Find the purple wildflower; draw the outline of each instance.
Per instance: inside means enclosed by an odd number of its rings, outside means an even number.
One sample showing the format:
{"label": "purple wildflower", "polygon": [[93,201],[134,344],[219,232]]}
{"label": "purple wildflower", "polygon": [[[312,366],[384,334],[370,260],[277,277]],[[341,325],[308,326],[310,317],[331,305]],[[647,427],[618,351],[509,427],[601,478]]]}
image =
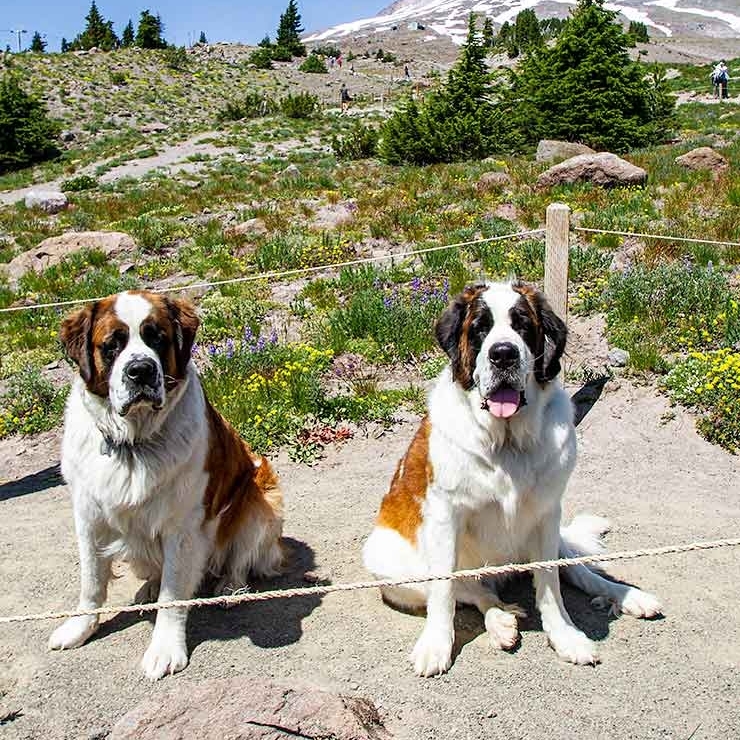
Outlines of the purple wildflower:
{"label": "purple wildflower", "polygon": [[226,341],[226,347],[225,352],[227,359],[231,359],[234,355],[234,342],[232,338],[228,338]]}
{"label": "purple wildflower", "polygon": [[209,344],[207,348],[207,352],[210,357],[215,357],[218,353],[218,348],[213,344]]}

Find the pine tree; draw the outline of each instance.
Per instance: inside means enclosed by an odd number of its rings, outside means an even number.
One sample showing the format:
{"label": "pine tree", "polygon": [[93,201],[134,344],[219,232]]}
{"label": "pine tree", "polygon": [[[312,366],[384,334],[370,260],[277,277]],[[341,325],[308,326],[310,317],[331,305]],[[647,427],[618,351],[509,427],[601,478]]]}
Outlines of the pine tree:
{"label": "pine tree", "polygon": [[289,51],[289,53],[295,56],[305,56],[306,52],[305,47],[300,40],[300,35],[305,30],[301,25],[301,17],[297,5],[296,0],[289,0],[286,10],[280,17],[279,25],[277,31],[276,46],[281,47]]}
{"label": "pine tree", "polygon": [[493,28],[493,23],[490,17],[486,17],[484,21],[483,30],[482,32],[483,44],[485,48],[491,48],[494,46],[494,42],[495,36]]}
{"label": "pine tree", "polygon": [[61,42],[60,48],[62,53],[65,53],[69,51],[70,45],[68,41],[67,41],[65,37],[62,37]]}
{"label": "pine tree", "polygon": [[673,105],[663,80],[646,80],[644,67],[629,58],[627,36],[616,20],[616,13],[604,9],[603,0],[581,0],[552,48],[542,47],[534,51],[524,60],[508,98],[510,119],[533,146],[541,137],[583,142],[595,148],[620,152],[659,141],[671,124]]}
{"label": "pine tree", "polygon": [[135,45],[140,48],[149,49],[163,49],[168,46],[162,35],[164,30],[164,26],[159,15],[153,16],[148,9],[141,12],[140,18],[135,39]]}
{"label": "pine tree", "polygon": [[112,21],[106,21],[98,9],[95,0],[93,0],[90,9],[85,19],[86,23],[85,30],[74,39],[69,48],[73,50],[87,50],[95,47],[105,51],[110,51],[118,46],[119,41],[113,29]]}
{"label": "pine tree", "polygon": [[204,45],[208,43],[206,35],[204,31],[201,31],[200,34],[198,42],[200,44],[204,44]]}
{"label": "pine tree", "polygon": [[135,41],[135,37],[133,24],[130,18],[123,31],[121,39],[121,46],[127,48],[133,46]]}
{"label": "pine tree", "polygon": [[430,95],[421,106],[410,100],[383,125],[380,154],[390,164],[428,164],[486,157],[491,150],[497,137],[496,123],[490,98],[492,93],[491,78],[485,61],[486,51],[471,12],[469,17],[468,34],[457,62],[450,71],[445,86]]}
{"label": "pine tree", "polygon": [[47,42],[43,40],[39,32],[37,30],[33,35],[30,47],[30,51],[36,53],[44,53],[47,45]]}
{"label": "pine tree", "polygon": [[517,46],[520,51],[525,53],[529,52],[532,48],[536,48],[542,45],[543,41],[539,22],[533,9],[525,9],[516,16],[514,27],[514,32]]}
{"label": "pine tree", "polygon": [[47,113],[42,103],[24,91],[15,75],[7,72],[0,80],[0,174],[16,170],[59,155],[56,139],[59,130],[56,122],[48,118]]}

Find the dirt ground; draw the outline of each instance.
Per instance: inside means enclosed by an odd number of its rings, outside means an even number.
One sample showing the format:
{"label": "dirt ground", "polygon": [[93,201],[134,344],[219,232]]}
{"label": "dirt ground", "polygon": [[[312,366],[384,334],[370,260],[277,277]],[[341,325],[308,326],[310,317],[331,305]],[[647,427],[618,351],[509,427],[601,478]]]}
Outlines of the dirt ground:
{"label": "dirt ground", "polygon": [[[601,665],[581,668],[560,662],[547,644],[533,609],[531,583],[527,578],[507,586],[505,596],[522,604],[531,614],[523,623],[521,646],[511,655],[490,649],[479,613],[466,608],[458,611],[456,657],[449,674],[431,680],[414,677],[407,656],[422,627],[422,619],[385,608],[376,592],[367,591],[192,612],[189,625],[191,665],[182,673],[152,685],[137,668],[151,633],[150,619],[136,615],[110,616],[94,639],[79,650],[49,653],[45,642],[54,625],[48,622],[0,626],[0,730],[3,738],[104,738],[117,719],[143,698],[191,681],[236,675],[306,681],[347,694],[365,696],[376,702],[389,729],[399,738],[494,738],[544,740],[583,738],[705,740],[740,736],[740,620],[737,609],[738,548],[612,563],[609,572],[659,595],[665,607],[665,618],[648,622],[596,612],[582,593],[565,588],[565,601],[575,622],[600,644]],[[699,438],[687,413],[671,408],[655,389],[618,378],[609,382],[579,427],[580,459],[566,498],[566,517],[582,511],[608,516],[614,526],[607,543],[610,549],[645,547],[738,535],[740,516],[740,461]],[[287,499],[286,536],[294,557],[285,577],[263,586],[307,585],[304,572],[336,582],[366,578],[359,553],[394,467],[415,429],[409,420],[379,437],[356,438],[312,467],[276,459]],[[77,602],[77,558],[69,498],[56,473],[59,432],[0,442],[0,571],[2,615],[71,607]],[[597,321],[576,325],[571,347],[585,349],[595,362],[603,353]],[[124,569],[111,588],[109,603],[130,603],[139,584]]]}

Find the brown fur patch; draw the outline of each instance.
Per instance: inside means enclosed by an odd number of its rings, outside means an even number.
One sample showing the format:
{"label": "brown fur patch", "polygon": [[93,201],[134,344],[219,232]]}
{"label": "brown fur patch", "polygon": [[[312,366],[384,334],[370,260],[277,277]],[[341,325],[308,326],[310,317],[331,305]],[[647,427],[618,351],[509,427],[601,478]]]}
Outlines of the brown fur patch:
{"label": "brown fur patch", "polygon": [[388,492],[382,502],[377,521],[378,526],[396,530],[400,535],[412,543],[416,542],[417,531],[422,521],[421,509],[429,485],[433,480],[433,470],[429,456],[429,446],[430,424],[428,417],[424,417],[404,456],[399,462]]}
{"label": "brown fur patch", "polygon": [[205,468],[209,476],[204,502],[207,520],[220,516],[217,533],[217,547],[224,547],[234,538],[247,520],[282,518],[282,496],[277,479],[267,459],[254,453],[233,428],[206,400],[209,429],[209,450]]}

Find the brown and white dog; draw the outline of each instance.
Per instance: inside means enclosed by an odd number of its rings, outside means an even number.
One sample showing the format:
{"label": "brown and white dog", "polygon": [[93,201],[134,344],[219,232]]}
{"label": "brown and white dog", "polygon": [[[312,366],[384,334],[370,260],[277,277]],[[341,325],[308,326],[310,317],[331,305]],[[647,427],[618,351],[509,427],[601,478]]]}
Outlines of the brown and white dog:
{"label": "brown and white dog", "polygon": [[[576,439],[571,401],[556,379],[566,342],[566,328],[539,291],[521,282],[471,285],[450,304],[437,323],[436,336],[450,360],[429,396],[428,413],[399,464],[363,554],[366,567],[377,577],[399,579],[514,562],[545,560],[601,550],[599,537],[609,525],[599,517],[578,516],[570,526],[561,528],[561,498],[576,461]],[[517,607],[500,602],[495,584],[470,579],[382,589],[389,604],[411,610],[427,607],[426,625],[410,657],[418,675],[429,676],[446,671],[451,665],[456,602],[474,605],[482,612],[490,641],[495,648],[510,649],[518,642]],[[536,601],[549,642],[560,657],[577,665],[597,662],[595,645],[573,624],[562,603],[558,571],[534,571]],[[610,581],[583,565],[564,569],[563,575],[582,590],[621,611],[640,617],[656,616],[662,608],[655,597],[640,590]]]}
{"label": "brown and white dog", "polygon": [[[264,577],[276,574],[281,563],[282,497],[276,478],[265,457],[254,453],[206,399],[190,355],[199,321],[190,303],[147,292],[132,291],[108,297],[78,311],[62,322],[61,339],[79,371],[68,400],[62,449],[62,471],[71,491],[79,548],[81,575],[80,610],[100,607],[105,600],[113,558],[127,559],[138,577],[148,580],[161,601],[191,598],[208,570],[222,578],[222,585],[242,586],[249,573]],[[187,666],[186,608],[159,610],[150,644],[141,662],[145,675],[154,680]],[[52,650],[80,647],[98,628],[98,617],[82,616],[70,618],[49,637]]]}

